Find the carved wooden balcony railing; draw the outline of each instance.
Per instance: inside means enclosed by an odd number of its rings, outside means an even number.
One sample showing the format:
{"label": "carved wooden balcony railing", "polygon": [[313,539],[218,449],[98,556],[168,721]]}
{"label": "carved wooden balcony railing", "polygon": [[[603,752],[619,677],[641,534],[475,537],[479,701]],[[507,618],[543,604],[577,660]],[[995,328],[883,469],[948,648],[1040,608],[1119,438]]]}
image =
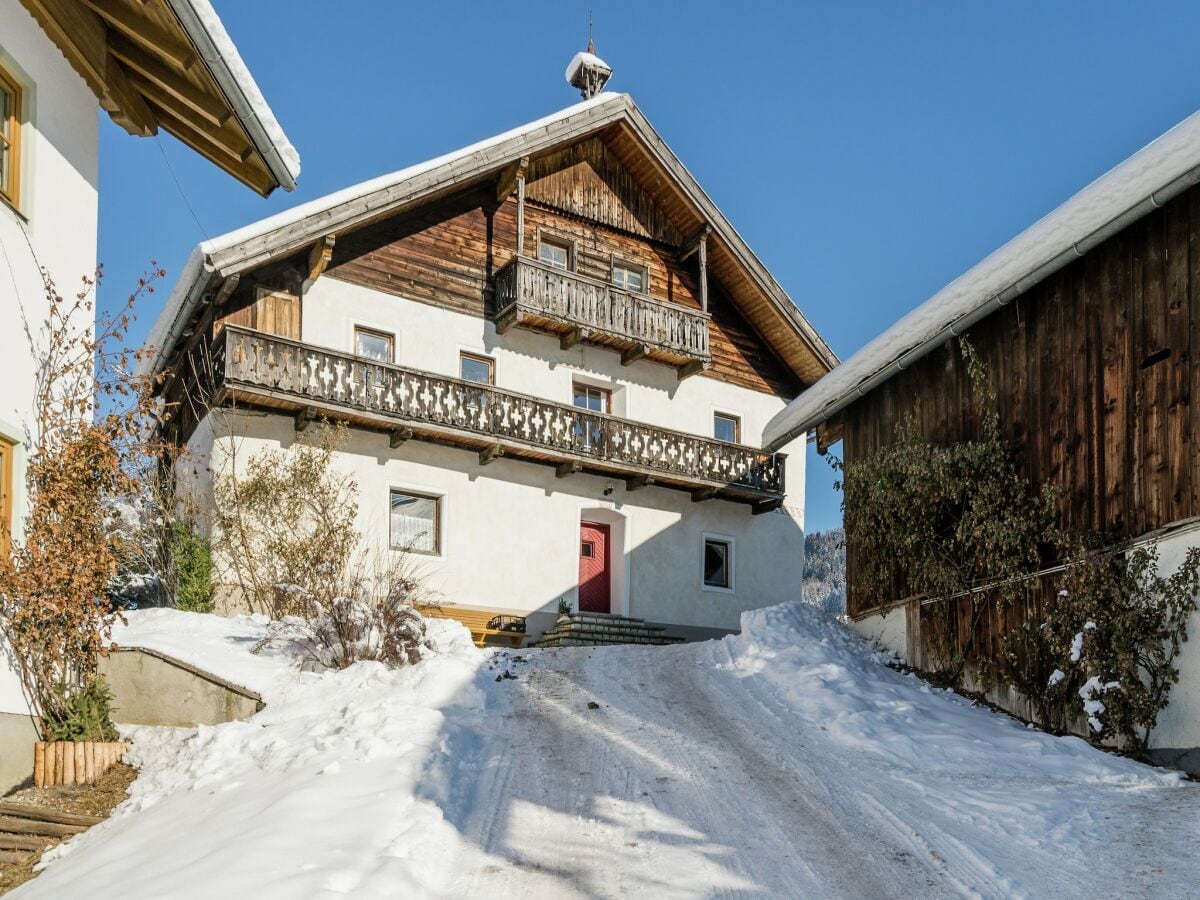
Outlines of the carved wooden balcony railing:
{"label": "carved wooden balcony railing", "polygon": [[503,332],[515,325],[560,335],[564,348],[583,340],[621,350],[624,365],[646,356],[680,368],[682,374],[695,374],[710,362],[708,313],[624,290],[610,283],[555,268],[525,257],[516,257],[496,273],[497,330]]}
{"label": "carved wooden balcony railing", "polygon": [[234,401],[295,413],[298,428],[318,415],[390,432],[393,447],[411,437],[478,450],[483,464],[503,455],[555,465],[560,476],[582,471],[625,478],[630,489],[652,484],[692,491],[694,500],[717,496],[756,504],[756,512],[777,508],[785,491],[785,455],[600,414],[490,386],[375,361],[232,326],[224,327],[210,357],[216,399]]}

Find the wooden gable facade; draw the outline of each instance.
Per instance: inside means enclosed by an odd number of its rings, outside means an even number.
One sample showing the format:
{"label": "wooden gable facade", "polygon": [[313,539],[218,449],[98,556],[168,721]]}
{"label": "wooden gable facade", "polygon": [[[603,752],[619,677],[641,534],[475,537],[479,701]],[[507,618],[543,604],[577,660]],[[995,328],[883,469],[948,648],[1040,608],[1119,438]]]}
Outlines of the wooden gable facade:
{"label": "wooden gable facade", "polygon": [[[485,318],[496,317],[496,274],[518,254],[518,219],[523,219],[522,256],[536,259],[541,240],[562,241],[570,246],[570,271],[596,283],[611,283],[613,263],[645,269],[645,294],[656,301],[698,312],[702,305],[698,253],[682,254],[690,238],[644,186],[645,173],[635,175],[609,146],[616,128],[532,158],[525,169],[524,211],[515,192],[498,198],[495,178],[444,192],[429,201],[336,237],[323,275],[411,300]],[[784,362],[766,337],[750,323],[719,276],[710,270],[707,279],[709,362],[703,375],[790,400],[812,379]],[[215,324],[240,324],[299,339],[302,284],[312,269],[311,254],[299,254],[245,274],[222,307]],[[279,315],[280,293],[290,288],[296,301],[291,307],[296,321]],[[303,335],[304,339],[320,341],[319,335]]]}
{"label": "wooden gable facade", "polygon": [[[997,393],[1000,422],[1021,470],[1033,483],[1058,485],[1061,524],[1119,543],[1200,516],[1200,402],[1200,367],[1194,363],[1200,348],[1200,188],[1192,188],[1122,230],[969,329],[965,335],[986,362]],[[827,439],[841,432],[845,461],[855,462],[892,443],[903,416],[914,415],[925,438],[943,445],[977,436],[978,411],[957,342],[951,341],[887,380],[823,425]],[[859,562],[854,546],[847,547],[848,612],[856,618],[907,598],[865,596],[855,575]],[[994,640],[1023,621],[1028,611],[1016,608],[982,621],[983,640]],[[1035,606],[1053,586],[1053,575],[1034,581],[1028,602]],[[910,647],[910,658],[919,664],[920,647]]]}

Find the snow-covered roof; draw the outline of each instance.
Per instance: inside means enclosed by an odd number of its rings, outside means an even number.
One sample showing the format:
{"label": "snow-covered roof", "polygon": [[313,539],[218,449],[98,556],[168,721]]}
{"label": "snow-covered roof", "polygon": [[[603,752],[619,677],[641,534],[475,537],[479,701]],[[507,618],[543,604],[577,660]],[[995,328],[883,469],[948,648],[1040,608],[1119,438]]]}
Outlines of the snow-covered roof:
{"label": "snow-covered roof", "polygon": [[167,0],[185,32],[229,102],[238,120],[275,178],[285,190],[294,190],[300,171],[300,157],[278,122],[220,19],[208,0]]}
{"label": "snow-covered roof", "polygon": [[148,338],[147,345],[155,351],[142,362],[147,371],[159,369],[188,321],[192,318],[215,280],[246,271],[268,260],[301,249],[322,236],[346,230],[420,200],[437,190],[497,172],[514,160],[581,137],[621,121],[630,127],[671,173],[701,215],[767,297],[792,333],[798,335],[825,372],[838,362],[832,351],[671,151],[626,94],[605,92],[519,127],[433,159],[361,183],[295,207],[199,244],[190,256]]}
{"label": "snow-covered roof", "polygon": [[842,363],[773,418],[764,429],[763,444],[768,449],[777,448],[828,420],[841,410],[952,337],[962,334],[966,329],[1145,214],[1200,181],[1200,111],[1179,124],[1092,183],[928,299]]}

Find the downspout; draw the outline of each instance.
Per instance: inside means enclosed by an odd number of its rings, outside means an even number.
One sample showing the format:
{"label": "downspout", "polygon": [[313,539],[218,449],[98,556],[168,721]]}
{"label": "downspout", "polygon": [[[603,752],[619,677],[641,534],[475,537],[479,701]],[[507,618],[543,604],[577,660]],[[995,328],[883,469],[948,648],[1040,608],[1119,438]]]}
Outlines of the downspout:
{"label": "downspout", "polygon": [[852,388],[835,397],[821,409],[765,446],[764,450],[774,452],[798,436],[821,424],[954,337],[960,336],[977,323],[1076,259],[1081,257],[1109,238],[1200,182],[1200,165],[1193,168],[1158,190],[989,299],[972,311],[961,316]]}

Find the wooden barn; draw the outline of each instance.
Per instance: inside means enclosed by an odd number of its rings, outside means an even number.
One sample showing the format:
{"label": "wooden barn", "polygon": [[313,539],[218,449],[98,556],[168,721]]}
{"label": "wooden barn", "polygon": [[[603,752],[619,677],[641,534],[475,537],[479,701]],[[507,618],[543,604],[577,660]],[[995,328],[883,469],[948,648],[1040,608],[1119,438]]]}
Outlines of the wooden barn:
{"label": "wooden barn", "polygon": [[[859,351],[774,419],[764,433],[764,447],[815,429],[821,451],[840,438],[845,462],[861,460],[896,440],[898,423],[913,414],[925,439],[943,446],[978,436],[979,421],[957,336],[965,335],[986,363],[996,391],[1002,430],[1030,482],[1060,486],[1059,521],[1078,532],[1101,535],[1112,544],[1155,542],[1163,571],[1179,563],[1186,548],[1200,543],[1200,471],[1196,443],[1200,428],[1200,368],[1193,363],[1200,344],[1200,114],[1195,114],[1122,163],[933,296]],[[868,595],[857,575],[863,565],[857,547],[847,546],[848,612],[857,629],[881,641],[920,668],[928,660],[919,602],[910,597]],[[1200,762],[1200,642],[1191,641],[1180,660],[1181,679],[1152,739],[1160,757],[1195,770]],[[981,639],[995,639],[1024,620],[1021,607],[980,621]],[[1052,575],[1032,573],[1031,605],[1052,583]],[[1189,633],[1200,634],[1200,621],[1193,619]]]}

